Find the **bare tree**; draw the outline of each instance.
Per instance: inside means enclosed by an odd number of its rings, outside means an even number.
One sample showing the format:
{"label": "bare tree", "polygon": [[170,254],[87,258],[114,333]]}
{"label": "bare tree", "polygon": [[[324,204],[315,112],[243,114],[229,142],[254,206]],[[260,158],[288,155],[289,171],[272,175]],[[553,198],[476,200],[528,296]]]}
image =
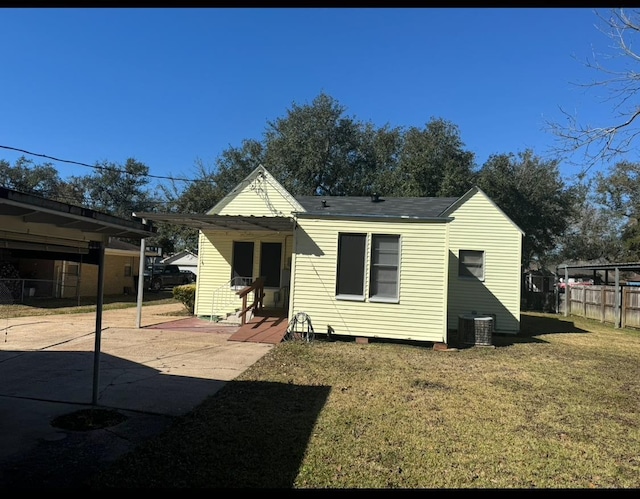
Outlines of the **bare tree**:
{"label": "bare tree", "polygon": [[[581,122],[576,115],[559,108],[566,119],[563,123],[547,121],[548,128],[558,139],[555,152],[559,154],[570,154],[580,151],[584,152],[582,177],[595,163],[611,161],[629,152],[640,131],[639,123],[640,107],[637,97],[640,87],[640,49],[633,47],[634,38],[640,42],[640,10],[627,10],[618,8],[611,10],[607,17],[595,11],[601,25],[596,27],[613,41],[612,54],[593,54],[593,58],[585,62],[586,67],[601,73],[601,77],[591,82],[577,85],[590,89],[595,88],[604,88],[606,92],[602,102],[611,106],[611,123],[598,125]],[[618,63],[615,59],[622,59],[622,63]]]}

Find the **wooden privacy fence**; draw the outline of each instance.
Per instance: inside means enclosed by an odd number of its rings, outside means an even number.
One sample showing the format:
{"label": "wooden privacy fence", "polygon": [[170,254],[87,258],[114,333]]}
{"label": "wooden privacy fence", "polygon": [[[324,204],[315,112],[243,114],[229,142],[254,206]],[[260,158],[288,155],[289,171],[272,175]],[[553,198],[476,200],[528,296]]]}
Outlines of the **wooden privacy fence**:
{"label": "wooden privacy fence", "polygon": [[616,300],[616,286],[593,285],[585,286],[574,285],[567,288],[564,303],[569,303],[568,314],[576,315],[613,324],[619,327],[629,327],[640,328],[640,288],[629,286],[620,286],[620,300]]}

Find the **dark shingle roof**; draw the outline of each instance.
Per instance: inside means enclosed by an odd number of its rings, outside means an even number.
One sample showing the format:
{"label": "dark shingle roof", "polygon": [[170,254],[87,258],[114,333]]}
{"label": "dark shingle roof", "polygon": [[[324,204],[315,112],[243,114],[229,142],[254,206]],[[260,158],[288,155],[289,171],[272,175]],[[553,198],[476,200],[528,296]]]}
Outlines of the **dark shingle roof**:
{"label": "dark shingle roof", "polygon": [[[370,196],[296,196],[295,198],[309,214],[326,215],[390,216],[395,217],[405,216],[414,217],[437,217],[459,198],[455,197],[390,197],[386,198],[381,196],[377,202],[372,201]],[[326,207],[322,204],[326,200]]]}

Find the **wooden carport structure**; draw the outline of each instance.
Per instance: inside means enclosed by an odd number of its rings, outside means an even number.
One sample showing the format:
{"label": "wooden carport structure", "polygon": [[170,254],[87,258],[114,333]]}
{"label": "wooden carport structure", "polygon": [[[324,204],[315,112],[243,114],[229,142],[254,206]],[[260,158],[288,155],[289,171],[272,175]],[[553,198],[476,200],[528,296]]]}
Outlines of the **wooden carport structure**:
{"label": "wooden carport structure", "polygon": [[[620,272],[625,271],[640,272],[640,262],[629,262],[625,263],[582,264],[570,265],[572,264],[561,264],[556,267],[556,275],[564,275],[565,283],[568,283],[569,275],[569,270],[592,271],[594,283],[598,273],[604,271],[605,275],[605,284],[609,284],[609,272],[613,272],[614,276],[615,298],[615,321],[614,325],[617,329],[621,327],[621,291]],[[568,306],[564,306],[564,315],[568,317]]]}
{"label": "wooden carport structure", "polygon": [[[98,265],[97,300],[95,336],[93,388],[92,404],[97,405],[103,304],[105,247],[111,237],[141,241],[141,267],[144,260],[144,239],[154,235],[155,229],[145,221],[133,218],[129,220],[102,213],[86,208],[43,198],[38,196],[0,187],[0,249],[17,250],[24,258],[59,259],[71,261],[79,261]],[[143,286],[139,286],[138,301],[138,310],[140,310]]]}

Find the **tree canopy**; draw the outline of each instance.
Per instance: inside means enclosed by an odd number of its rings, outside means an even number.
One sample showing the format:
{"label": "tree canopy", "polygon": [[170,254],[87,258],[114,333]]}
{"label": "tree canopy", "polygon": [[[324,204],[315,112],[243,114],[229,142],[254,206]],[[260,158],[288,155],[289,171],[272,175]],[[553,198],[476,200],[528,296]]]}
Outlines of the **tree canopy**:
{"label": "tree canopy", "polygon": [[[57,171],[53,165],[49,163],[38,165],[34,164],[32,160],[27,159],[24,155],[17,159],[13,165],[4,160],[0,160],[0,185],[6,188],[28,193],[35,194],[52,199],[60,200],[65,197],[68,193],[65,187],[65,183],[61,180]],[[81,199],[74,199],[78,201]]]}
{"label": "tree canopy", "polygon": [[[309,104],[293,104],[282,116],[267,122],[261,140],[248,138],[220,152],[211,167],[197,159],[191,182],[175,180],[152,189],[149,182],[149,167],[131,157],[122,165],[107,161],[96,163],[93,174],[61,180],[51,164],[37,165],[23,157],[13,165],[0,161],[0,183],[8,187],[37,193],[127,218],[137,211],[204,214],[259,165],[264,165],[292,195],[368,195],[376,193],[386,196],[461,196],[475,184],[482,188],[507,215],[525,232],[523,265],[535,260],[543,262],[551,256],[600,254],[615,250],[615,231],[604,224],[613,212],[628,214],[628,223],[620,225],[628,243],[620,255],[627,257],[637,244],[637,200],[637,175],[631,164],[622,164],[600,183],[601,206],[596,210],[575,185],[567,185],[559,174],[559,160],[543,160],[531,150],[496,154],[480,167],[475,164],[474,154],[466,148],[457,125],[442,118],[430,117],[423,126],[395,127],[364,122],[346,114],[346,107],[322,92]],[[157,235],[149,244],[160,246],[168,253],[197,248],[197,230],[161,223]],[[578,235],[590,230],[592,243],[588,245]],[[585,224],[583,218],[588,216],[591,224]]]}
{"label": "tree canopy", "polygon": [[543,160],[534,154],[531,149],[517,154],[501,154],[490,157],[481,170],[478,177],[478,185],[525,233],[523,248],[523,262],[527,264],[534,260],[544,261],[545,255],[553,250],[568,227],[574,214],[576,200],[575,189],[566,186],[559,173],[557,161]]}
{"label": "tree canopy", "polygon": [[622,252],[626,259],[637,261],[640,257],[640,227],[638,223],[640,219],[640,164],[623,161],[616,164],[605,173],[599,172],[596,177],[596,189],[598,202],[607,208],[605,212],[612,222],[616,220],[620,220],[620,238],[623,248]]}

